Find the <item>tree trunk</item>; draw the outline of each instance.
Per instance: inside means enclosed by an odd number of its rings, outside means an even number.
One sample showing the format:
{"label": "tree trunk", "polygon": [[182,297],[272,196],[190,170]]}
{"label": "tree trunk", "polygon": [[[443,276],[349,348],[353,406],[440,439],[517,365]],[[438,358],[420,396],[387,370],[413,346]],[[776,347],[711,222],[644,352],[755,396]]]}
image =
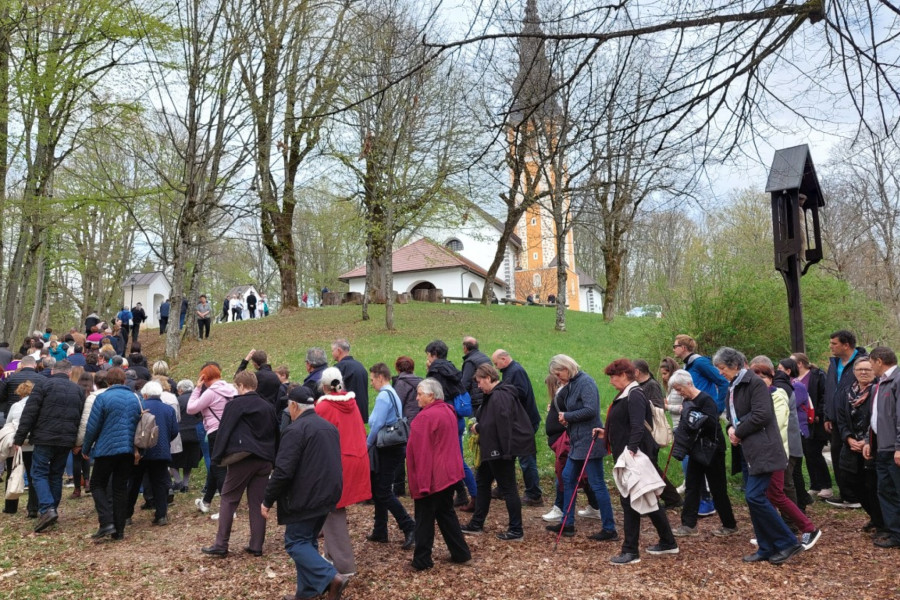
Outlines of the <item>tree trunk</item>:
{"label": "tree trunk", "polygon": [[603,317],[606,322],[611,322],[614,318],[617,304],[616,297],[619,287],[621,276],[621,255],[617,248],[614,250],[604,248],[603,253],[604,268],[606,275],[606,291],[603,298]]}
{"label": "tree trunk", "polygon": [[557,256],[557,297],[555,327],[557,331],[566,331],[567,278],[568,261],[566,259],[566,238],[567,230],[563,213],[563,200],[561,192],[551,197],[553,217],[555,224],[555,236]]}
{"label": "tree trunk", "polygon": [[494,259],[489,268],[485,280],[485,285],[481,300],[481,305],[490,306],[492,302],[493,286],[498,271],[503,262],[509,241],[515,230],[516,224],[521,213],[518,209],[508,211],[508,214],[504,229],[498,241]]}
{"label": "tree trunk", "polygon": [[45,292],[47,263],[45,244],[42,244],[38,252],[37,261],[37,272],[35,288],[35,294],[31,316],[29,323],[28,332],[33,331],[40,330],[39,323],[41,312],[45,298]]}
{"label": "tree trunk", "polygon": [[[4,237],[7,206],[8,143],[9,121],[9,99],[10,41],[11,25],[9,25],[9,2],[4,2],[0,11],[0,47],[0,281],[3,280],[5,260],[7,251]],[[6,332],[6,315],[0,315],[0,331]],[[11,339],[4,336],[5,341]]]}

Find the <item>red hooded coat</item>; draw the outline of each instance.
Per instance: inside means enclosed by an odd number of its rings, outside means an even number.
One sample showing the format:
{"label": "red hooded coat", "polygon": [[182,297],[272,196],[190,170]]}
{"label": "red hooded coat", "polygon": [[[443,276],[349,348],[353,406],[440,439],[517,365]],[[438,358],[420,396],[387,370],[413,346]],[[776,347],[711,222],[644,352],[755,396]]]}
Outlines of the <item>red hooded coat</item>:
{"label": "red hooded coat", "polygon": [[410,494],[416,500],[443,490],[463,479],[463,466],[461,454],[460,455],[456,412],[450,404],[440,401],[435,401],[420,411],[412,422],[407,447],[407,464]]}
{"label": "red hooded coat", "polygon": [[342,472],[343,470],[343,491],[337,507],[339,509],[371,498],[371,490],[370,471],[365,428],[355,400],[355,395],[351,392],[344,394],[333,394],[323,395],[317,402],[315,408],[316,413],[336,427],[340,437]]}

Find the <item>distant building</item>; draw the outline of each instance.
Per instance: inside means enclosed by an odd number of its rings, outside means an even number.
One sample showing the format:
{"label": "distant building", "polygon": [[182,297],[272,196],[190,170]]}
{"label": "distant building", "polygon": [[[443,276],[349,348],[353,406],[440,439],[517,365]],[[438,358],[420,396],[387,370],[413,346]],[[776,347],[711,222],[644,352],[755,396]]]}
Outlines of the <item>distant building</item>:
{"label": "distant building", "polygon": [[124,281],[121,286],[123,293],[123,299],[122,306],[134,307],[139,301],[142,305],[147,315],[147,321],[143,324],[148,327],[156,327],[159,323],[159,307],[171,294],[171,285],[163,273],[158,271],[147,273],[131,273]]}
{"label": "distant building", "polygon": [[[232,287],[227,293],[226,297],[230,299],[236,295],[240,298],[243,305],[242,319],[249,319],[249,312],[247,308],[247,298],[252,291],[257,299],[257,318],[262,315],[262,303],[259,292],[253,284],[241,285]],[[233,321],[233,314],[230,308],[229,308],[227,321]],[[222,305],[219,303],[219,310],[221,310]],[[224,298],[217,301],[223,302]],[[272,309],[270,305],[270,313]]]}

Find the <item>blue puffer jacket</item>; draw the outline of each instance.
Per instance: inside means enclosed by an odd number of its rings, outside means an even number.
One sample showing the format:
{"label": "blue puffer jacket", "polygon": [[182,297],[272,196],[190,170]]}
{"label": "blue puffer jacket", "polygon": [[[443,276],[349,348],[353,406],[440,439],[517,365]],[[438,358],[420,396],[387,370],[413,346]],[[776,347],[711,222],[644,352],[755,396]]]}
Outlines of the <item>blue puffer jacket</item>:
{"label": "blue puffer jacket", "polygon": [[83,453],[92,457],[100,457],[132,453],[134,436],[140,415],[140,407],[137,395],[124,385],[113,385],[101,394],[97,395],[92,406],[84,438]]}
{"label": "blue puffer jacket", "polygon": [[172,407],[164,404],[159,397],[143,399],[143,408],[155,416],[157,426],[159,430],[159,436],[157,445],[144,451],[141,460],[158,460],[171,461],[171,454],[170,443],[179,435],[179,428],[175,411]]}

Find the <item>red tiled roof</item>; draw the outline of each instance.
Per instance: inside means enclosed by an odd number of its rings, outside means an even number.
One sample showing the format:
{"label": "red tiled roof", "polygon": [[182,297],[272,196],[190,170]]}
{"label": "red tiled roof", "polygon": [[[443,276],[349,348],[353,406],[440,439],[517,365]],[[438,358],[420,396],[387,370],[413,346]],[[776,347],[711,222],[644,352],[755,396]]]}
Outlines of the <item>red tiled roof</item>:
{"label": "red tiled roof", "polygon": [[[427,238],[423,238],[394,251],[392,255],[393,272],[397,273],[455,268],[463,268],[485,279],[488,273],[475,263]],[[366,267],[363,265],[342,275],[338,278],[343,281],[366,276]],[[505,281],[495,277],[495,284],[506,286]]]}

